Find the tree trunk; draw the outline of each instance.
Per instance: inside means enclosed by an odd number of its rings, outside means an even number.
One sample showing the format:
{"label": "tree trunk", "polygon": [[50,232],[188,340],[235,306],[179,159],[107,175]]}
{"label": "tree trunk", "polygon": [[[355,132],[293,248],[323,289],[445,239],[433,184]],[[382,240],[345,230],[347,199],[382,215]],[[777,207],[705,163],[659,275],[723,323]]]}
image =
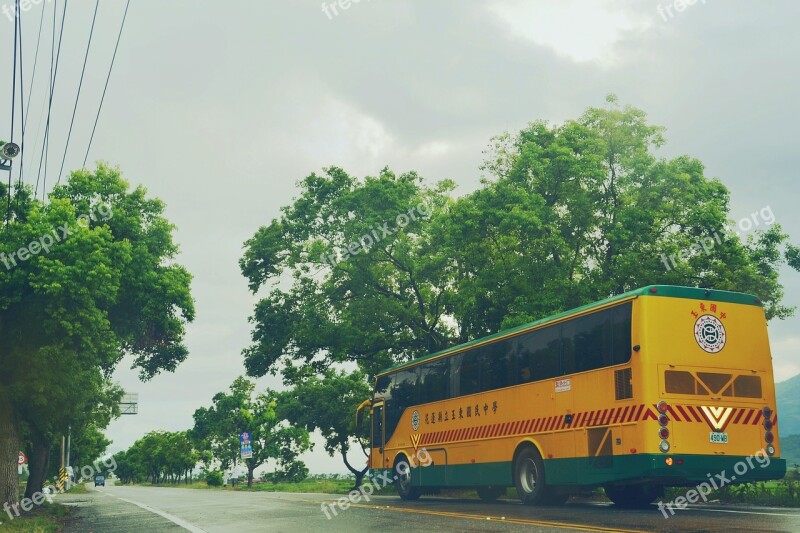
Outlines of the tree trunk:
{"label": "tree trunk", "polygon": [[12,402],[8,396],[7,391],[0,387],[0,501],[12,505],[18,503],[19,495],[18,456],[20,449],[20,443],[16,418]]}
{"label": "tree trunk", "polygon": [[253,481],[254,475],[254,471],[256,467],[249,464],[247,466],[248,470],[247,479],[247,486],[248,488],[252,488]]}
{"label": "tree trunk", "polygon": [[363,470],[358,470],[349,464],[346,453],[348,448],[346,441],[339,446],[344,463],[348,470],[355,475],[355,482],[353,490],[357,490],[361,485],[363,479],[368,471],[369,465],[367,464]]}
{"label": "tree trunk", "polygon": [[29,460],[29,477],[26,485],[25,498],[32,498],[35,493],[41,492],[46,478],[49,465],[51,446],[52,445],[50,441],[37,432],[34,432],[30,449]]}

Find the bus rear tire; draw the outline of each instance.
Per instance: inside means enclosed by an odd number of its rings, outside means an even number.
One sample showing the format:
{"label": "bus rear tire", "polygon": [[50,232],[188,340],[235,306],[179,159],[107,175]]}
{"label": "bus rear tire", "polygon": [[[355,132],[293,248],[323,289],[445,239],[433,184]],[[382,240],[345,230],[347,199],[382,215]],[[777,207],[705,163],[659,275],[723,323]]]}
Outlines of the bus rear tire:
{"label": "bus rear tire", "polygon": [[518,453],[514,462],[514,480],[518,495],[523,504],[530,505],[540,505],[545,503],[546,497],[544,469],[542,458],[535,448],[529,446],[524,448]]}
{"label": "bus rear tire", "polygon": [[397,458],[394,465],[395,476],[394,481],[398,494],[402,500],[409,501],[413,501],[419,499],[421,495],[420,489],[413,486],[412,479],[412,470],[407,459],[403,456]]}
{"label": "bus rear tire", "polygon": [[662,486],[644,485],[611,485],[603,487],[606,495],[615,505],[624,508],[646,508],[656,499],[664,496],[664,490]]}
{"label": "bus rear tire", "polygon": [[482,501],[488,502],[492,502],[498,499],[502,495],[506,493],[505,487],[500,487],[487,486],[483,487],[478,487],[476,490],[479,497]]}

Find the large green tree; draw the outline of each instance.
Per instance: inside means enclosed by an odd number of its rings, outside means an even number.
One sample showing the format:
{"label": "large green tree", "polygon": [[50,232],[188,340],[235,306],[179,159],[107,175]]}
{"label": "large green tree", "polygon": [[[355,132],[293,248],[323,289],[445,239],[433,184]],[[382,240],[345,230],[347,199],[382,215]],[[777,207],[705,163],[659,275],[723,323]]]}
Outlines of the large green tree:
{"label": "large green tree", "polygon": [[[73,398],[83,398],[80,405],[99,395],[120,359],[130,354],[143,379],[149,379],[162,370],[173,371],[188,353],[182,342],[185,323],[195,316],[189,289],[190,274],[174,261],[178,249],[172,240],[173,226],[163,217],[164,203],[147,197],[143,187],[132,188],[121,178],[119,170],[102,165],[93,172],[84,170],[72,173],[66,184],[54,187],[47,203],[34,199],[28,187],[15,188],[5,225],[0,232],[0,369],[0,501],[15,502],[18,497],[16,457],[30,421],[26,405],[37,402],[35,423],[45,435],[79,423],[79,413],[72,419],[58,408],[62,393]],[[0,185],[0,195],[5,196],[8,190]],[[46,438],[38,444],[49,446]]]}
{"label": "large green tree", "polygon": [[[256,393],[254,383],[240,376],[233,383],[228,392],[220,392],[213,397],[211,408],[202,407],[194,412],[195,423],[192,434],[200,449],[209,449],[225,470],[241,462],[247,469],[247,477],[248,487],[252,487],[255,470],[271,459],[276,459],[281,467],[292,468],[299,454],[311,447],[308,433],[304,428],[285,425],[276,413],[276,399],[274,393]],[[252,457],[240,459],[240,436],[245,432],[250,435],[252,450]]]}
{"label": "large green tree", "polygon": [[367,471],[367,466],[360,468],[352,465],[348,454],[354,442],[362,448],[368,445],[368,427],[364,425],[356,429],[354,416],[356,409],[369,395],[369,389],[364,376],[360,371],[350,373],[332,370],[325,371],[321,377],[301,370],[287,376],[287,384],[294,385],[291,389],[277,394],[277,414],[291,423],[304,428],[309,431],[319,430],[325,441],[325,450],[331,456],[340,455],[346,467],[356,478],[355,487],[360,486],[362,480]]}
{"label": "large green tree", "polygon": [[[784,306],[777,272],[783,263],[800,269],[800,252],[776,224],[745,238],[723,238],[706,252],[699,244],[726,234],[730,215],[729,192],[719,180],[706,178],[702,163],[692,157],[658,158],[655,152],[664,142],[663,129],[649,124],[643,110],[620,106],[612,95],[604,108],[590,108],[580,117],[557,126],[535,121],[516,135],[504,134],[492,141],[483,167],[487,175],[478,191],[451,200],[452,181],[428,188],[414,172],[399,176],[387,170],[361,181],[334,167],[302,179],[298,198],[249,240],[240,266],[253,292],[262,294],[253,314],[252,344],[243,352],[250,375],[280,372],[290,376],[298,365],[320,374],[340,363],[354,362],[368,375],[393,363],[402,362],[451,345],[654,282],[752,292],[763,300],[769,319],[789,316],[794,310]],[[408,213],[423,201],[431,216],[421,216],[400,227],[398,216]],[[684,259],[667,269],[662,258],[683,254]]]}
{"label": "large green tree", "polygon": [[387,170],[361,181],[336,168],[328,168],[323,175],[312,174],[300,182],[301,195],[293,205],[285,207],[283,217],[260,229],[249,242],[240,266],[253,291],[267,293],[255,308],[253,343],[244,353],[247,372],[255,377],[280,370],[284,364],[299,360],[319,373],[337,362],[356,361],[370,374],[400,360],[448,346],[453,336],[452,326],[443,320],[455,289],[450,260],[432,241],[430,217],[448,201],[446,194],[454,185],[446,181],[431,189],[414,172],[398,176]]}

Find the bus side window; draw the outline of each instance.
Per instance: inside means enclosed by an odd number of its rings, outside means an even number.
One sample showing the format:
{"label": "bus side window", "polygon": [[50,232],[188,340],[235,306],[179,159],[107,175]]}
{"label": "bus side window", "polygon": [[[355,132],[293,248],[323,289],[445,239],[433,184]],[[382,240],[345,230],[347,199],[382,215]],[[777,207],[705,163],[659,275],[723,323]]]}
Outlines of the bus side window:
{"label": "bus side window", "polygon": [[448,358],[450,362],[450,398],[455,398],[461,396],[463,394],[461,387],[461,365],[463,357],[463,354],[459,354]]}
{"label": "bus side window", "polygon": [[612,331],[612,339],[613,345],[611,357],[611,365],[627,363],[631,359],[632,349],[632,303],[628,302],[627,304],[621,305],[614,308],[614,313]]}
{"label": "bus side window", "polygon": [[512,384],[516,367],[516,361],[512,357],[512,353],[513,347],[510,339],[496,343],[484,346],[479,349],[479,357],[481,360],[481,391],[488,391],[506,387]]}
{"label": "bus side window", "polygon": [[472,394],[480,392],[480,364],[479,353],[475,350],[470,350],[463,354],[460,371],[460,394],[465,395]]}
{"label": "bus side window", "polygon": [[449,358],[444,358],[421,365],[418,383],[419,394],[417,403],[429,403],[450,398],[450,363]]}
{"label": "bus side window", "polygon": [[560,375],[560,366],[559,362],[561,346],[561,333],[559,327],[550,327],[545,329],[538,331],[533,343],[531,354],[533,379],[538,381],[552,378]]}

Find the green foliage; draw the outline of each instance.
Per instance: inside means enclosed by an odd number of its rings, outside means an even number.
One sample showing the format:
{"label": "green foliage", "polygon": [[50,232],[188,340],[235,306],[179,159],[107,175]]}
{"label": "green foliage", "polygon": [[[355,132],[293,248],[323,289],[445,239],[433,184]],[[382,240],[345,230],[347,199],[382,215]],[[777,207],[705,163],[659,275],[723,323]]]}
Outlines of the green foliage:
{"label": "green foliage", "polygon": [[325,449],[331,457],[336,453],[340,453],[346,466],[353,474],[364,474],[362,469],[351,466],[347,456],[351,446],[351,437],[355,437],[361,441],[361,446],[367,446],[369,430],[365,423],[358,432],[355,427],[354,414],[358,405],[370,394],[364,374],[358,371],[350,373],[329,370],[318,376],[288,367],[286,376],[287,384],[294,384],[294,388],[277,394],[278,415],[293,424],[309,431],[319,430],[325,441]]}
{"label": "green foliage", "polygon": [[155,431],[149,433],[137,441],[127,450],[114,455],[114,459],[117,465],[115,475],[119,477],[122,483],[129,483],[147,481],[154,484],[167,483],[173,483],[181,481],[188,482],[190,474],[199,461],[199,453],[195,450],[188,431],[178,432]]}
{"label": "green foliage", "polygon": [[223,485],[223,472],[216,470],[206,471],[204,479],[209,487],[218,487]]}
{"label": "green foliage", "polygon": [[[7,420],[17,428],[17,434],[30,440],[32,447],[45,448],[71,426],[76,436],[91,439],[95,429],[103,429],[114,415],[121,390],[110,385],[108,379],[123,356],[129,353],[144,380],[163,370],[172,371],[188,354],[182,343],[185,323],[194,319],[194,308],[189,289],[191,275],[174,261],[178,249],[172,241],[173,226],[163,217],[164,205],[160,200],[147,198],[144,188],[131,189],[118,170],[100,164],[94,173],[84,170],[72,173],[64,185],[55,186],[47,203],[34,198],[29,187],[18,187],[13,193],[8,223],[0,234],[0,352],[0,420]],[[79,442],[91,456],[102,443]],[[0,475],[0,494],[13,492],[3,485],[6,479]],[[5,447],[19,449],[16,443]],[[8,188],[0,186],[4,196]]]}
{"label": "green foliage", "polygon": [[[447,202],[445,193],[454,187],[446,181],[433,190],[423,186],[421,178],[413,173],[398,176],[386,169],[378,176],[359,181],[337,168],[328,168],[323,175],[312,174],[300,182],[301,195],[294,204],[285,208],[283,216],[262,228],[247,243],[247,249],[240,263],[253,291],[264,289],[267,295],[257,304],[254,315],[253,345],[244,352],[247,372],[255,376],[276,372],[288,361],[301,361],[318,374],[337,362],[356,361],[369,373],[394,362],[446,346],[452,335],[449,327],[440,320],[451,291],[446,258],[432,245],[426,213]],[[378,235],[380,241],[331,267],[327,258],[362,240],[365,235]],[[417,218],[401,228],[397,218],[410,212]],[[294,278],[292,287],[284,291],[283,279]]]}
{"label": "green foliage", "polygon": [[[780,481],[746,483],[726,486],[711,492],[707,497],[709,501],[724,503],[739,503],[757,505],[794,507],[800,507],[800,472],[796,467],[787,471],[786,477]],[[685,496],[688,489],[684,487],[675,487],[666,489],[663,501],[670,501],[679,496]]]}
{"label": "green foliage", "polygon": [[[783,306],[777,270],[784,264],[800,269],[800,253],[777,224],[742,239],[734,236],[718,243],[705,254],[698,243],[725,234],[730,210],[728,189],[718,180],[705,177],[702,162],[685,155],[669,160],[656,158],[655,150],[664,144],[663,129],[649,124],[643,110],[620,106],[612,95],[606,108],[590,108],[580,117],[557,126],[535,121],[516,135],[504,134],[494,139],[482,168],[488,175],[477,191],[451,200],[452,181],[429,187],[413,172],[398,176],[386,168],[377,176],[358,180],[335,166],[300,180],[300,196],[267,226],[261,227],[248,242],[240,266],[253,291],[263,294],[252,315],[252,344],[244,352],[246,371],[254,376],[280,372],[294,380],[293,361],[316,376],[340,363],[356,363],[365,375],[461,342],[639,287],[654,283],[706,287],[755,293],[764,303],[768,319],[790,316],[794,309]],[[337,264],[326,259],[387,224],[395,231]],[[403,228],[394,227],[398,216],[422,202],[429,206],[431,217],[419,217]],[[664,257],[675,256],[687,258],[665,266]]]}
{"label": "green foliage", "polygon": [[294,460],[289,460],[289,461],[282,463],[280,468],[270,476],[270,480],[274,483],[300,483],[308,477],[309,470],[302,461]]}
{"label": "green foliage", "polygon": [[276,459],[285,472],[298,468],[294,463],[298,455],[311,447],[308,431],[302,428],[286,426],[276,414],[277,399],[275,394],[271,392],[256,394],[254,383],[240,376],[232,383],[229,394],[222,392],[214,395],[211,408],[200,408],[194,412],[195,425],[191,433],[199,449],[209,450],[224,470],[240,462],[240,436],[244,432],[250,433],[253,456],[241,461],[248,469],[248,486],[252,485],[253,471],[270,459]]}

